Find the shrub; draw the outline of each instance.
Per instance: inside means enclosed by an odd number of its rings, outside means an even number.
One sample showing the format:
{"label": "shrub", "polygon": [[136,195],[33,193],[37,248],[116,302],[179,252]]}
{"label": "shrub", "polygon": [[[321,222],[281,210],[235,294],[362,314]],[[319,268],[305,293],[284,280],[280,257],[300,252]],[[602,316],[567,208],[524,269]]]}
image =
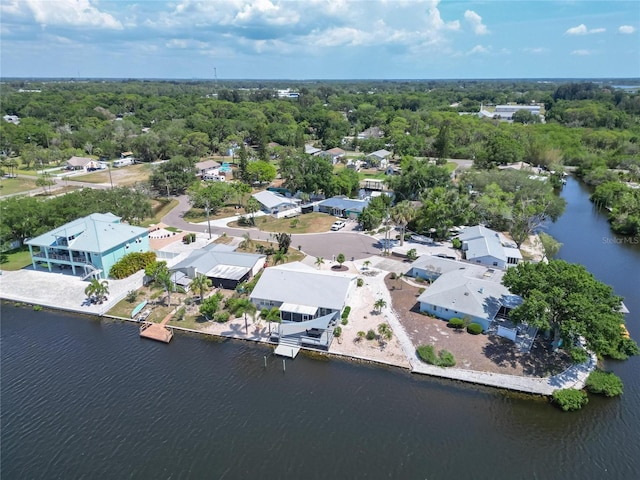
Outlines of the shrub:
{"label": "shrub", "polygon": [[461,249],[462,247],[462,241],[458,238],[453,238],[452,241],[452,245],[454,249]]}
{"label": "shrub", "polygon": [[611,397],[621,395],[623,392],[623,385],[622,380],[613,373],[600,370],[594,370],[588,377],[585,385],[587,390],[592,393],[606,395],[604,396]]}
{"label": "shrub", "polygon": [[391,272],[390,274],[390,278],[391,280],[395,280],[397,277],[396,273],[395,272]]}
{"label": "shrub", "polygon": [[350,313],[351,309],[351,307],[350,306],[346,306],[343,311],[341,315],[341,316],[343,319],[347,319]]}
{"label": "shrub", "polygon": [[456,362],[454,357],[452,353],[448,351],[443,349],[438,354],[439,366],[444,367],[450,367],[455,366]]}
{"label": "shrub", "polygon": [[417,349],[418,356],[425,362],[434,365],[436,365],[438,361],[433,345],[420,345]]}
{"label": "shrub", "polygon": [[369,340],[373,340],[376,338],[376,334],[374,330],[373,329],[369,329],[366,334],[366,339]]}
{"label": "shrub", "polygon": [[340,337],[342,332],[342,330],[340,326],[336,326],[334,329],[334,333],[333,331],[335,337]]}
{"label": "shrub", "polygon": [[139,293],[135,290],[129,290],[126,295],[126,297],[125,297],[127,302],[132,303],[136,301],[138,294]]}
{"label": "shrub", "polygon": [[587,351],[583,348],[572,348],[570,351],[570,355],[572,359],[573,363],[578,364],[584,363],[588,360],[589,356]]}
{"label": "shrub", "polygon": [[348,319],[345,317],[343,317],[341,321],[341,324],[346,326],[348,323]]}
{"label": "shrub", "polygon": [[480,334],[483,330],[481,325],[477,323],[470,323],[467,327],[467,332],[471,334],[476,335]]}
{"label": "shrub", "polygon": [[465,322],[463,319],[454,317],[454,318],[449,319],[448,326],[455,329],[463,329],[465,326]]}
{"label": "shrub", "polygon": [[456,362],[452,353],[446,350],[442,350],[436,355],[435,349],[433,345],[422,345],[417,348],[417,352],[422,361],[435,366],[448,367],[455,366]]}
{"label": "shrub", "polygon": [[366,333],[363,331],[358,331],[356,336],[355,341],[360,342],[364,337],[365,339]]}
{"label": "shrub", "polygon": [[33,311],[42,311],[43,307],[40,305],[33,305]]}
{"label": "shrub", "polygon": [[357,281],[357,287],[362,287],[364,284],[364,280],[362,278],[358,278]]}
{"label": "shrub", "polygon": [[222,323],[226,322],[229,320],[230,316],[229,312],[225,311],[221,311],[215,313],[213,318],[215,322]]}
{"label": "shrub", "polygon": [[145,269],[156,261],[156,254],[153,252],[133,252],[124,256],[112,266],[109,272],[109,276],[115,279],[121,279],[126,278],[139,271]]}
{"label": "shrub", "polygon": [[418,256],[417,253],[416,249],[411,249],[407,251],[407,256],[408,260],[412,262],[416,260]]}
{"label": "shrub", "polygon": [[553,393],[553,402],[559,406],[564,411],[575,411],[580,409],[589,402],[587,395],[584,391],[575,389],[561,389],[563,390],[558,390]]}
{"label": "shrub", "polygon": [[184,319],[186,312],[186,311],[185,307],[182,307],[174,314],[173,319],[173,320],[177,321],[181,321]]}

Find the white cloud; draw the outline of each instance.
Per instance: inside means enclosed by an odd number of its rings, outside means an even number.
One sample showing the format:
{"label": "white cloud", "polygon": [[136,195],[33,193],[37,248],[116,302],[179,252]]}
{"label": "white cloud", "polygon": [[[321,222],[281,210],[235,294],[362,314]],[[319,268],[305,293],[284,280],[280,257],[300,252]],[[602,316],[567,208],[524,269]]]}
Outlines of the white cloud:
{"label": "white cloud", "polygon": [[568,29],[564,34],[571,35],[582,35],[602,33],[606,32],[606,28],[600,28],[588,29],[584,23],[579,25]]}
{"label": "white cloud", "polygon": [[471,24],[475,33],[479,35],[483,35],[489,33],[488,29],[482,22],[482,17],[475,12],[471,10],[467,10],[464,14],[465,20]]}
{"label": "white cloud", "polygon": [[545,53],[549,50],[548,49],[543,47],[527,47],[523,49],[524,52],[534,54],[540,54]]}
{"label": "white cloud", "polygon": [[100,11],[90,0],[58,0],[54,1],[42,0],[25,0],[25,5],[28,7],[37,23],[44,27],[49,25],[54,26],[86,27],[110,29],[123,29],[121,22],[108,13]]}
{"label": "white cloud", "polygon": [[592,54],[592,51],[585,49],[579,49],[571,52],[572,55],[581,56],[588,56]]}
{"label": "white cloud", "polygon": [[624,34],[631,34],[635,32],[636,30],[636,28],[630,25],[623,25],[618,28],[619,33]]}
{"label": "white cloud", "polygon": [[489,49],[481,45],[475,45],[468,53],[469,55],[478,54],[483,54],[488,53]]}

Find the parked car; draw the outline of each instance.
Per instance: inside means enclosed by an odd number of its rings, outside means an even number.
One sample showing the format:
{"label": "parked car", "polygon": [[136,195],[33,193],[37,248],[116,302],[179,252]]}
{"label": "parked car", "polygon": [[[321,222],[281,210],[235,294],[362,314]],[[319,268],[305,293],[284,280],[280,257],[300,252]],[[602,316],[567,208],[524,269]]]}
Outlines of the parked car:
{"label": "parked car", "polygon": [[341,229],[345,227],[346,225],[344,221],[335,221],[331,227],[332,232],[333,231],[336,231]]}

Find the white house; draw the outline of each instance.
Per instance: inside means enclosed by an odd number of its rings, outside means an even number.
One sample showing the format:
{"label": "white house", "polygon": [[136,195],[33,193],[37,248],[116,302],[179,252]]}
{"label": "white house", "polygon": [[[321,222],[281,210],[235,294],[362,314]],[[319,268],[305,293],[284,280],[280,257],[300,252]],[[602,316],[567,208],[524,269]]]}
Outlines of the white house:
{"label": "white house", "polygon": [[511,266],[516,265],[522,261],[522,256],[519,249],[507,245],[506,240],[499,233],[480,225],[470,227],[466,227],[458,237],[462,243],[462,250],[464,257],[467,261],[503,269]]}
{"label": "white house", "polygon": [[351,274],[322,271],[299,262],[294,262],[272,267],[265,269],[250,296],[250,300],[259,310],[275,308],[279,309],[282,322],[302,322],[322,317],[339,315],[346,305],[347,299],[356,283],[356,276]]}
{"label": "white house", "polygon": [[508,318],[509,311],[522,303],[522,299],[518,296],[511,294],[507,288],[501,284],[503,271],[468,265],[461,262],[452,262],[458,264],[456,269],[448,269],[453,265],[446,265],[447,271],[439,275],[433,282],[418,298],[420,311],[442,319],[465,318],[482,326],[483,330],[487,330],[492,322],[497,318]]}
{"label": "white house", "polygon": [[82,157],[72,156],[66,163],[68,169],[79,170],[100,169],[101,165],[99,161],[88,157]]}
{"label": "white house", "polygon": [[278,218],[293,216],[300,214],[301,212],[299,201],[268,190],[262,191],[252,195],[261,205],[263,211]]}
{"label": "white house", "polygon": [[346,152],[342,149],[337,147],[325,151],[321,151],[319,155],[330,160],[334,165],[341,160],[345,156]]}
{"label": "white house", "polygon": [[322,151],[322,150],[311,145],[308,144],[304,146],[304,153],[307,154],[314,156],[319,155]]}
{"label": "white house", "polygon": [[388,164],[388,159],[391,157],[392,153],[386,150],[382,149],[383,150],[378,150],[369,154],[365,157],[371,164],[379,167],[384,169]]}
{"label": "white house", "polygon": [[220,167],[220,163],[213,160],[207,160],[199,162],[195,163],[196,175],[201,176],[205,175],[208,171],[214,170]]}

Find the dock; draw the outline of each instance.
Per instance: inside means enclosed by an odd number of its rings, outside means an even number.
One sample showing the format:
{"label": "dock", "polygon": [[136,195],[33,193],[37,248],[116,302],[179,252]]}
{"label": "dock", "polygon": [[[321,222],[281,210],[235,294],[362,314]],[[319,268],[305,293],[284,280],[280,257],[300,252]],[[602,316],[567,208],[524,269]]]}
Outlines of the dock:
{"label": "dock", "polygon": [[173,315],[173,312],[167,315],[160,323],[153,323],[149,322],[140,326],[140,337],[146,338],[166,343],[170,342],[173,336],[173,330],[166,325]]}
{"label": "dock", "polygon": [[289,345],[283,344],[279,344],[276,348],[274,353],[277,355],[289,358],[295,358],[299,351],[300,351],[300,347]]}

